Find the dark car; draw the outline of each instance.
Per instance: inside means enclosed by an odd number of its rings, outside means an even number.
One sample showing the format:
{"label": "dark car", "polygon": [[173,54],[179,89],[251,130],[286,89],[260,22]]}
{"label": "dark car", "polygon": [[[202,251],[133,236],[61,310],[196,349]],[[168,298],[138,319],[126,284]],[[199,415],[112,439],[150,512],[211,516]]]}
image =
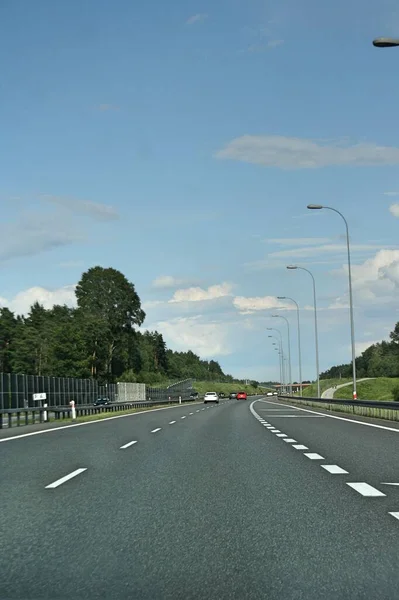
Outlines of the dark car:
{"label": "dark car", "polygon": [[245,392],[238,392],[236,396],[236,399],[239,400],[247,400],[247,393]]}
{"label": "dark car", "polygon": [[106,397],[101,397],[103,398],[98,398],[98,399],[94,401],[93,406],[105,406],[111,404],[111,403],[110,399]]}
{"label": "dark car", "polygon": [[236,392],[231,392],[229,395],[229,399],[233,399],[236,398],[237,394]]}

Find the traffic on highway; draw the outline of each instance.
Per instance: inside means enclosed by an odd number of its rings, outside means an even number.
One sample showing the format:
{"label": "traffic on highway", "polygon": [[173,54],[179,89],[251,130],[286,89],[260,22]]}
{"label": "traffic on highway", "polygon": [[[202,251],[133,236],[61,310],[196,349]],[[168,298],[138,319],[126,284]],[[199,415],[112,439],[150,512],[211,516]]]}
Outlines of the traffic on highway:
{"label": "traffic on highway", "polygon": [[399,426],[296,405],[266,396],[251,396],[245,401],[223,399],[218,403],[195,402],[91,422],[85,422],[38,430],[33,427],[0,433],[2,512],[0,547],[1,598],[14,599],[124,598],[151,599],[312,599],[395,598],[399,584],[399,480],[393,457],[397,455]]}

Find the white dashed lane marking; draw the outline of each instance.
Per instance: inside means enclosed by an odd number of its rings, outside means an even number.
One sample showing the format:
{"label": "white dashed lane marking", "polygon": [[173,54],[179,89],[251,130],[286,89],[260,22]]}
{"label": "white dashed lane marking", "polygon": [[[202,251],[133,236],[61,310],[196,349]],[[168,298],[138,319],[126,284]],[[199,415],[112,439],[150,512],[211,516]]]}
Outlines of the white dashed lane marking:
{"label": "white dashed lane marking", "polygon": [[399,520],[399,512],[389,512],[390,515]]}
{"label": "white dashed lane marking", "polygon": [[87,468],[80,468],[76,470],[65,476],[46,486],[45,485],[45,489],[52,489],[56,488],[64,483],[69,480],[73,478],[87,470]]}
{"label": "white dashed lane marking", "polygon": [[320,466],[331,474],[348,474],[348,472],[337,465],[322,465]]}
{"label": "white dashed lane marking", "polygon": [[161,428],[157,428],[153,430],[152,429],[151,433],[155,433],[161,430]]}
{"label": "white dashed lane marking", "polygon": [[324,458],[320,455],[316,453],[304,453],[304,456],[308,457],[311,460],[324,460]]}
{"label": "white dashed lane marking", "polygon": [[287,434],[282,433],[278,433],[277,435],[276,433],[276,437],[285,438],[287,437]]}
{"label": "white dashed lane marking", "polygon": [[274,433],[280,433],[280,430],[276,429],[273,427],[273,429],[271,429],[271,432]]}
{"label": "white dashed lane marking", "polygon": [[137,443],[137,441],[132,441],[120,447],[120,449],[125,449]]}
{"label": "white dashed lane marking", "polygon": [[186,417],[187,416],[182,416],[181,419],[185,419]]}
{"label": "white dashed lane marking", "polygon": [[370,497],[383,497],[387,495],[372,486],[364,482],[356,482],[348,483],[347,481],[347,485],[359,493],[363,496]]}
{"label": "white dashed lane marking", "polygon": [[286,438],[282,441],[289,443],[297,443],[297,441],[295,439],[291,438]]}
{"label": "white dashed lane marking", "polygon": [[173,421],[169,422],[169,424],[175,424],[176,422],[177,421]]}
{"label": "white dashed lane marking", "polygon": [[308,446],[307,448],[305,445],[300,444],[296,444],[296,446],[294,443],[293,448],[294,448],[298,450],[308,450]]}

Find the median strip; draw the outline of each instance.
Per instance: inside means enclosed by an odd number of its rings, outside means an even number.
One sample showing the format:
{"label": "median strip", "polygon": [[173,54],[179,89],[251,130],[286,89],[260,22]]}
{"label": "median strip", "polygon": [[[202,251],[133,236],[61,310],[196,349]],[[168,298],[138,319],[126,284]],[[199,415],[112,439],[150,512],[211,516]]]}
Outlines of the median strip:
{"label": "median strip", "polygon": [[45,485],[45,489],[52,489],[56,488],[71,479],[75,477],[83,472],[87,470],[87,468],[80,468],[76,470],[65,476],[46,486]]}

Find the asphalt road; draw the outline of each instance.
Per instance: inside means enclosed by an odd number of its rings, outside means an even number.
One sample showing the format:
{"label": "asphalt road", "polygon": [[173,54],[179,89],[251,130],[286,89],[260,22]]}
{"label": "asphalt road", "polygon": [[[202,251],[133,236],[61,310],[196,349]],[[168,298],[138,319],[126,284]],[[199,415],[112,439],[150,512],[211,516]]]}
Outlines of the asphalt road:
{"label": "asphalt road", "polygon": [[399,599],[399,486],[386,485],[399,482],[397,463],[399,444],[399,425],[324,415],[324,411],[298,408],[267,399],[256,401],[224,401],[219,405],[186,405],[51,431],[13,439],[8,431],[0,439],[1,480],[0,545],[0,599],[51,599],[236,600],[330,600]]}

